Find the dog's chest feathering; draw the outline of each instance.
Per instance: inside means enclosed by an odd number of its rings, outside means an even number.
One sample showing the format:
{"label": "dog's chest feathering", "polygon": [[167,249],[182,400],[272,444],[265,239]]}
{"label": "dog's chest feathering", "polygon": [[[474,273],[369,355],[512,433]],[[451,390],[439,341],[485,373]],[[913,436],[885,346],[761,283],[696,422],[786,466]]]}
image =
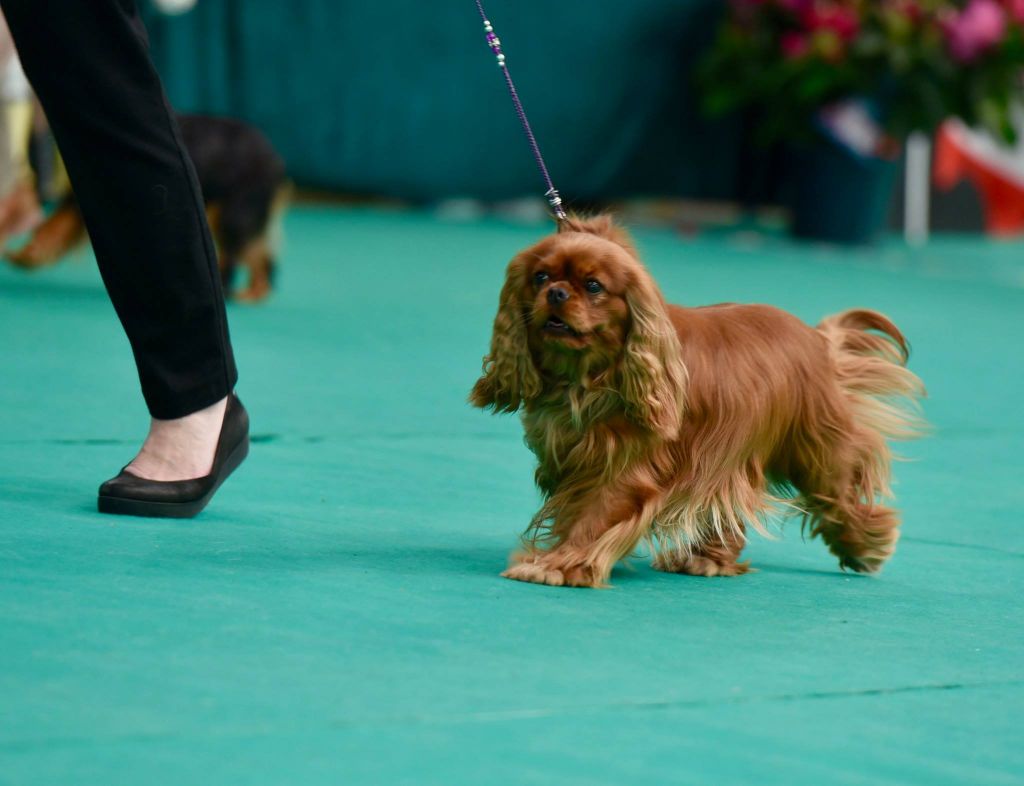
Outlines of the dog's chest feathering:
{"label": "dog's chest feathering", "polygon": [[571,476],[579,480],[590,478],[596,481],[606,480],[625,470],[629,463],[642,455],[649,445],[642,431],[627,416],[619,396],[611,391],[590,391],[577,388],[565,390],[541,404],[527,407],[522,416],[525,442],[538,459],[538,483],[545,492],[549,490],[541,479],[554,483]]}

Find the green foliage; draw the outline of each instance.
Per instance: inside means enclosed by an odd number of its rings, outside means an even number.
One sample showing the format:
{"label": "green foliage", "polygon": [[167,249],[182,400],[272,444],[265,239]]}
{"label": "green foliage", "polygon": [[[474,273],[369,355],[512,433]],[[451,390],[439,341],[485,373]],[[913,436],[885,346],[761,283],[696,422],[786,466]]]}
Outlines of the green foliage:
{"label": "green foliage", "polygon": [[1024,2],[1017,0],[731,0],[731,11],[698,70],[705,112],[714,116],[751,109],[761,118],[756,136],[765,141],[806,137],[813,131],[815,114],[824,106],[849,98],[869,98],[881,109],[881,119],[888,133],[901,140],[914,131],[931,132],[948,117],[959,117],[970,125],[985,128],[1009,142],[1017,136],[1009,117],[1012,105],[1022,97],[1024,62]]}

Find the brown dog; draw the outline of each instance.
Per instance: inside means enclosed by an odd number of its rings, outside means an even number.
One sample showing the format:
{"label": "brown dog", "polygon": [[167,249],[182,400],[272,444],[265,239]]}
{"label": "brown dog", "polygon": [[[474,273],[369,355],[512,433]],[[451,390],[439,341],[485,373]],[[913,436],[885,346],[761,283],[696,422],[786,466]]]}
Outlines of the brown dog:
{"label": "brown dog", "polygon": [[821,536],[843,568],[875,573],[892,554],[898,537],[899,513],[879,503],[889,492],[891,455],[886,438],[911,438],[922,430],[918,401],[924,392],[920,380],[905,367],[909,347],[899,330],[881,314],[860,309],[829,317],[815,329],[771,306],[727,304],[698,308],[667,305],[625,232],[605,216],[590,220],[570,219],[554,234],[516,256],[508,267],[484,372],[471,393],[472,404],[504,413],[522,409],[527,443],[540,461],[535,478],[546,500],[525,534],[526,547],[503,576],[539,584],[603,587],[615,563],[646,539],[654,546],[656,569],[705,576],[742,574],[749,564],[738,562],[748,525],[762,530],[767,515],[779,508],[799,511],[813,536]]}

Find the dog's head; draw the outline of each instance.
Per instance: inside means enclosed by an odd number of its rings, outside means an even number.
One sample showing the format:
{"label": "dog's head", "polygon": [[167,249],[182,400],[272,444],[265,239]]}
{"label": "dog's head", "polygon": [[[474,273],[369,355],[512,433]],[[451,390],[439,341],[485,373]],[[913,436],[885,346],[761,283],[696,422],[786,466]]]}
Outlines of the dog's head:
{"label": "dog's head", "polygon": [[484,358],[484,373],[469,396],[475,406],[513,412],[541,395],[547,385],[576,384],[612,387],[619,393],[626,412],[638,423],[665,437],[673,437],[679,428],[686,376],[677,335],[668,317],[665,302],[656,284],[639,260],[629,236],[606,215],[591,219],[568,219],[557,232],[517,255],[509,264],[494,325],[490,354]]}

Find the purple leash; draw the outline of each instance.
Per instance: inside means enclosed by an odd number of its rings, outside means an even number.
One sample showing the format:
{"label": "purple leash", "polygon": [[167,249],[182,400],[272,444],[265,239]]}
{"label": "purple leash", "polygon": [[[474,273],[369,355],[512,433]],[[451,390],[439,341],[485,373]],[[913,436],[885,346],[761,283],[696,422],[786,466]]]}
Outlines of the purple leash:
{"label": "purple leash", "polygon": [[548,171],[511,76],[498,38],[495,34],[482,6],[481,0],[476,0],[476,4],[483,22],[488,45],[496,56],[497,62],[503,73],[516,111],[518,115],[537,164],[547,188],[545,196],[551,206],[557,221],[564,221],[567,217],[562,205],[562,201],[558,191],[554,185]]}

